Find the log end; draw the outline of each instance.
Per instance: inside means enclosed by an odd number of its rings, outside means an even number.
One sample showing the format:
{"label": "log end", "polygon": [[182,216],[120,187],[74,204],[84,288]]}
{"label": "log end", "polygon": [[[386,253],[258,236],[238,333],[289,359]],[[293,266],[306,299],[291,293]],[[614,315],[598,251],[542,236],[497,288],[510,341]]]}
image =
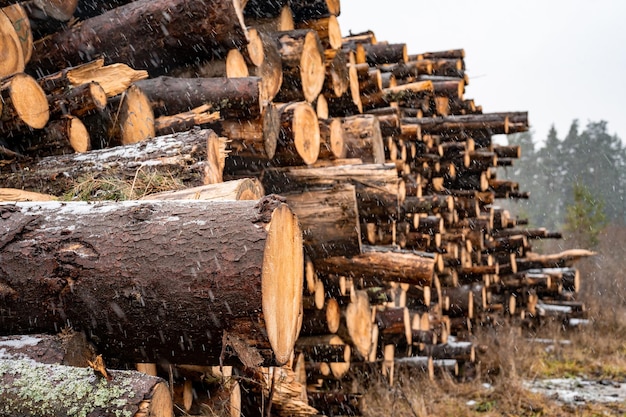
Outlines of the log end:
{"label": "log end", "polygon": [[371,311],[368,297],[366,291],[356,291],[354,295],[354,299],[348,306],[345,313],[347,329],[354,346],[363,357],[368,357],[372,346],[372,330]]}
{"label": "log end", "polygon": [[5,13],[0,10],[0,79],[15,73],[22,72],[25,67],[24,55],[20,41],[11,21]]}
{"label": "log end", "polygon": [[70,145],[75,152],[79,153],[88,152],[91,148],[90,136],[88,130],[80,119],[72,116],[69,122],[68,134]]}
{"label": "log end", "polygon": [[35,79],[28,75],[22,73],[13,75],[10,82],[10,95],[12,103],[18,116],[25,124],[34,129],[42,129],[47,123],[49,119],[49,107],[46,95]]}
{"label": "log end", "polygon": [[280,204],[272,213],[270,222],[268,226],[268,234],[264,254],[262,276],[262,307],[268,338],[275,355],[277,363],[283,364],[288,361],[292,353],[298,333],[299,316],[301,312],[304,275],[304,259],[302,233],[295,215],[286,204]]}
{"label": "log end", "polygon": [[293,120],[293,140],[298,154],[302,159],[305,164],[310,165],[315,163],[318,158],[320,150],[320,132],[318,119],[315,110],[307,103],[303,103],[298,104],[294,111]]}
{"label": "log end", "polygon": [[311,30],[305,37],[300,63],[302,88],[305,100],[310,103],[314,102],[322,90],[324,84],[326,71],[324,63],[324,57],[323,50],[317,32]]}
{"label": "log end", "polygon": [[125,145],[139,142],[151,138],[155,136],[155,127],[154,116],[150,102],[147,96],[136,86],[133,85],[127,90],[121,106],[119,122],[119,126],[121,137],[121,144]]}

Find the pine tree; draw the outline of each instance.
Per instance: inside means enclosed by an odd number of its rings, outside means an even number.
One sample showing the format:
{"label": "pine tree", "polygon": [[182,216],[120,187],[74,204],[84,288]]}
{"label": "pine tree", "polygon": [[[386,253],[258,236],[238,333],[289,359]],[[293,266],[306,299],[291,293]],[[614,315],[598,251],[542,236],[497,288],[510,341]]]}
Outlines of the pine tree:
{"label": "pine tree", "polygon": [[600,198],[596,198],[585,185],[576,182],[573,186],[573,204],[569,205],[566,212],[565,230],[576,244],[591,249],[598,247],[600,234],[607,224],[607,220],[604,210],[604,201]]}

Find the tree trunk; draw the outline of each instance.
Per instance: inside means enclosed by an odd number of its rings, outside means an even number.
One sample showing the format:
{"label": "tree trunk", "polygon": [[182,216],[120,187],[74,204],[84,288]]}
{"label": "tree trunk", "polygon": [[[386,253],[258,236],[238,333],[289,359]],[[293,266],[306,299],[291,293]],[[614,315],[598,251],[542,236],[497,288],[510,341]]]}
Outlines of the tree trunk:
{"label": "tree trunk", "polygon": [[18,34],[11,20],[7,14],[0,10],[0,38],[3,40],[0,44],[0,54],[2,58],[0,61],[0,79],[7,77],[13,74],[23,72],[25,68],[25,62],[23,48]]}
{"label": "tree trunk", "polygon": [[219,364],[226,348],[230,346],[245,364],[251,348],[271,346],[275,363],[285,363],[290,356],[297,336],[304,270],[301,235],[295,215],[278,199],[272,197],[258,201],[220,202],[186,201],[165,201],[106,203],[21,203],[3,206],[2,234],[5,238],[0,252],[3,268],[0,279],[3,284],[3,308],[12,312],[0,319],[0,333],[51,332],[68,324],[85,332],[103,355],[129,362],[153,362],[159,360],[192,364]]}
{"label": "tree trunk", "polygon": [[304,100],[312,103],[320,93],[324,84],[325,76],[324,54],[322,46],[316,32],[304,29],[273,33],[278,43],[283,67],[283,83],[275,99],[278,102],[291,102]]}
{"label": "tree trunk", "polygon": [[69,115],[65,115],[58,119],[48,123],[44,130],[43,134],[35,135],[28,135],[23,138],[17,146],[21,153],[30,155],[34,155],[38,157],[69,154],[76,152],[80,153],[89,151],[91,148],[90,136],[85,126],[79,118]]}
{"label": "tree trunk", "polygon": [[169,116],[160,116],[154,120],[154,125],[155,135],[158,136],[191,130],[196,127],[199,127],[210,124],[217,121],[220,117],[219,112],[212,111],[210,105],[206,104],[193,109],[189,111]]}
{"label": "tree trunk", "polygon": [[148,175],[153,174],[175,177],[184,184],[195,186],[204,184],[206,174],[212,161],[225,159],[225,154],[216,155],[216,142],[224,147],[224,140],[208,129],[159,137],[132,145],[83,153],[43,158],[34,165],[15,173],[0,174],[0,181],[7,187],[36,191],[59,196],[72,191],[75,186],[86,177],[111,177],[123,180],[131,180],[141,173]]}
{"label": "tree trunk", "polygon": [[35,49],[28,68],[45,74],[57,71],[69,65],[76,65],[93,59],[97,56],[103,56],[107,64],[115,62],[127,64],[134,68],[148,70],[153,76],[166,73],[173,68],[203,58],[208,59],[215,56],[224,56],[231,48],[244,46],[247,42],[247,35],[238,0],[221,1],[187,0],[138,0],[86,20],[35,43]]}
{"label": "tree trunk", "polygon": [[42,129],[47,123],[49,119],[49,106],[44,92],[34,78],[22,73],[18,73],[0,80],[0,100],[2,103],[0,106],[0,132],[6,134],[17,131],[31,129]]}
{"label": "tree trunk", "polygon": [[278,106],[281,127],[273,163],[277,165],[290,166],[303,164],[310,165],[316,162],[319,155],[320,145],[320,134],[318,118],[312,106],[307,102],[294,102]]}
{"label": "tree trunk", "polygon": [[363,280],[365,286],[378,286],[387,281],[402,282],[417,285],[430,286],[432,281],[435,267],[435,254],[430,254],[410,251],[390,250],[384,247],[373,246],[365,249],[363,254],[348,258],[339,256],[321,259],[316,262],[316,269],[321,272],[344,275],[357,280]]}
{"label": "tree trunk", "polygon": [[305,251],[312,260],[334,256],[352,256],[361,253],[361,247],[356,194],[354,185],[342,184],[332,188],[310,188],[303,192],[282,194],[289,205],[298,217],[303,231]]}
{"label": "tree trunk", "polygon": [[135,371],[110,370],[110,382],[98,374],[94,375],[93,369],[39,363],[29,359],[2,359],[0,361],[0,388],[3,393],[0,414],[9,415],[31,416],[52,415],[60,417],[68,417],[77,415],[110,417],[125,415],[137,417],[155,416],[173,417],[173,406],[168,387],[164,380]]}
{"label": "tree trunk", "polygon": [[107,104],[107,96],[105,91],[97,82],[88,82],[75,87],[58,94],[48,95],[47,99],[49,104],[50,116],[54,118],[64,114],[70,114],[79,117],[86,115],[86,114],[104,110]]}
{"label": "tree trunk", "polygon": [[188,111],[205,104],[210,104],[212,109],[220,112],[220,116],[225,119],[241,119],[248,120],[260,117],[264,107],[261,79],[257,77],[231,78],[179,78],[163,76],[135,82],[135,85],[149,98],[156,116],[171,115]]}
{"label": "tree trunk", "polygon": [[364,221],[368,219],[396,218],[398,214],[398,208],[404,198],[404,189],[402,180],[398,177],[394,164],[361,164],[359,165],[342,165],[317,168],[305,168],[291,167],[266,169],[262,179],[267,192],[278,193],[301,191],[311,187],[322,186],[330,187],[338,183],[351,183],[356,187],[357,203],[360,221]]}
{"label": "tree trunk", "polygon": [[148,97],[135,85],[131,85],[124,93],[109,100],[106,108],[103,112],[92,113],[82,119],[90,134],[92,146],[97,149],[136,143],[156,136],[154,114]]}
{"label": "tree trunk", "polygon": [[385,162],[384,150],[380,125],[376,116],[370,115],[358,115],[345,118],[343,122],[344,130],[344,139],[346,146],[346,158],[360,158],[365,163],[381,164]]}
{"label": "tree trunk", "polygon": [[338,16],[340,13],[340,0],[291,0],[289,3],[293,13],[295,21],[299,22],[333,16]]}

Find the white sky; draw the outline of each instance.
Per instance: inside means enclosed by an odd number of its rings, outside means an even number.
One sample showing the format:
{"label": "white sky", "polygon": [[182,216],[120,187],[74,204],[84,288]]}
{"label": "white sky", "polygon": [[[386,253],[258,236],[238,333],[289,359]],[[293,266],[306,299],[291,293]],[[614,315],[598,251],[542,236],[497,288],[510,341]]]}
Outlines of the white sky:
{"label": "white sky", "polygon": [[607,120],[609,134],[617,134],[626,144],[626,65],[626,0],[533,0],[517,1],[495,0],[341,0],[341,14],[338,19],[343,33],[373,30],[378,40],[393,43],[406,43],[410,54],[431,51],[461,48],[465,50],[465,62],[470,81],[465,97],[474,99],[487,112],[527,110],[535,140],[544,141],[551,125],[555,125],[561,139],[565,136],[573,119],[579,119],[582,128],[590,121]]}

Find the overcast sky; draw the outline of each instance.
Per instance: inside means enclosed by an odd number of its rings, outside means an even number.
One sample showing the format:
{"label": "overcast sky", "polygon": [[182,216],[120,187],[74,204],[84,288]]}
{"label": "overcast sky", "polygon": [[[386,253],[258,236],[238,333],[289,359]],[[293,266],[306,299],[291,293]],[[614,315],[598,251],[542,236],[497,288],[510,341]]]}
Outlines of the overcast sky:
{"label": "overcast sky", "polygon": [[536,0],[514,1],[492,0],[341,0],[340,26],[343,34],[373,30],[378,41],[407,44],[409,53],[414,53],[461,48],[465,50],[465,62],[470,81],[464,97],[472,98],[487,112],[527,110],[535,139],[543,142],[551,125],[555,125],[561,139],[565,136],[573,119],[578,119],[583,127],[590,121],[607,120],[609,133],[616,134],[626,143],[626,20],[626,0]]}

